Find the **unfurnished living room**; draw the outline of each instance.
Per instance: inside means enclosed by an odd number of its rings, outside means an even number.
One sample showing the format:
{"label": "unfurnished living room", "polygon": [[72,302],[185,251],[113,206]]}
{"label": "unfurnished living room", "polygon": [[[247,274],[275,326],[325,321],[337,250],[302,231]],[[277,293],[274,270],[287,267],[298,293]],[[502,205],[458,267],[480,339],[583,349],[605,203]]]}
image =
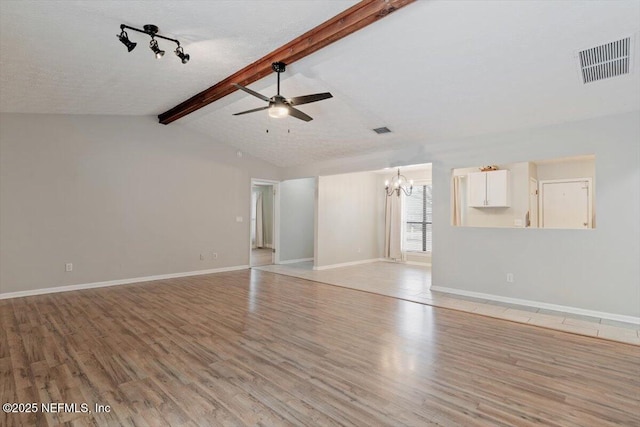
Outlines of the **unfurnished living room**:
{"label": "unfurnished living room", "polygon": [[400,0],[74,1],[0,0],[0,380],[1,426],[640,426],[640,1],[454,1]]}

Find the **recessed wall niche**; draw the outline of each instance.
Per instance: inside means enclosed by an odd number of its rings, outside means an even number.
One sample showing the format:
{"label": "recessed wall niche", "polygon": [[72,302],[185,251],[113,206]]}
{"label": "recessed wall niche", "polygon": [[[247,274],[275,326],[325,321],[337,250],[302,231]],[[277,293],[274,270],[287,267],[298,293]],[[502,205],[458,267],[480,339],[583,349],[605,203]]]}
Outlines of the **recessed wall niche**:
{"label": "recessed wall niche", "polygon": [[561,229],[591,229],[596,227],[595,202],[595,154],[569,157],[501,164],[468,167],[452,169],[451,196],[451,222],[453,226],[476,227],[550,228]]}

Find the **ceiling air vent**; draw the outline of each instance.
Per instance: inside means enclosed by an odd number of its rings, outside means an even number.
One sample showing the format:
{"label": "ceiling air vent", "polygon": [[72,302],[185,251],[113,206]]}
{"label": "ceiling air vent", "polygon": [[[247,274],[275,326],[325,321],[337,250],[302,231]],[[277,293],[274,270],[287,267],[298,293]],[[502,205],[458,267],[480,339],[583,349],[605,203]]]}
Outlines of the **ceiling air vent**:
{"label": "ceiling air vent", "polygon": [[387,127],[379,127],[381,128],[376,128],[372,130],[378,134],[392,133],[391,132],[391,130]]}
{"label": "ceiling air vent", "polygon": [[631,38],[628,37],[623,39],[580,51],[578,53],[579,60],[582,79],[584,84],[630,73],[630,64]]}

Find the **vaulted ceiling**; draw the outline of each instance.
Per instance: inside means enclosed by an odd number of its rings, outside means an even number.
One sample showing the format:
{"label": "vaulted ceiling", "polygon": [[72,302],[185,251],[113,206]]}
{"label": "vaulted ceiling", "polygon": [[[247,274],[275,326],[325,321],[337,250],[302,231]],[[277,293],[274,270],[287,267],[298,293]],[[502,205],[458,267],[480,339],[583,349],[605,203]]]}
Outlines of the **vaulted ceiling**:
{"label": "vaulted ceiling", "polygon": [[[640,110],[640,75],[636,69],[628,75],[583,85],[576,60],[576,51],[637,34],[639,30],[640,1],[508,2],[418,1],[287,67],[280,90],[286,97],[329,91],[335,98],[299,107],[315,119],[307,123],[292,118],[272,119],[264,112],[232,117],[233,113],[263,105],[260,100],[238,91],[167,126],[184,126],[282,167],[475,135],[513,130]],[[0,1],[0,112],[78,114],[158,115],[228,76],[354,4],[354,1],[275,1],[253,0],[214,1]],[[179,39],[192,60],[184,66],[171,52],[174,46],[166,45],[167,55],[158,61],[146,46],[149,37],[129,31],[128,35],[140,45],[129,54],[116,37],[121,23],[137,27],[150,23],[160,26],[160,34]],[[248,86],[268,96],[276,94],[275,73]],[[370,129],[387,125],[393,133],[378,136]],[[635,43],[633,56],[637,58],[640,45]]]}

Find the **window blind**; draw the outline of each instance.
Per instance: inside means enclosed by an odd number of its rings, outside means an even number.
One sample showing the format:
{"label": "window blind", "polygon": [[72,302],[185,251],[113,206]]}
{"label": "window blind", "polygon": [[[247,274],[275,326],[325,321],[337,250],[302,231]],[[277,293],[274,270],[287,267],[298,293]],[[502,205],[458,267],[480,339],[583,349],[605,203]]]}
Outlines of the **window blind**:
{"label": "window blind", "polygon": [[411,196],[407,196],[405,200],[405,250],[410,251],[431,252],[432,248],[432,184],[415,185]]}

